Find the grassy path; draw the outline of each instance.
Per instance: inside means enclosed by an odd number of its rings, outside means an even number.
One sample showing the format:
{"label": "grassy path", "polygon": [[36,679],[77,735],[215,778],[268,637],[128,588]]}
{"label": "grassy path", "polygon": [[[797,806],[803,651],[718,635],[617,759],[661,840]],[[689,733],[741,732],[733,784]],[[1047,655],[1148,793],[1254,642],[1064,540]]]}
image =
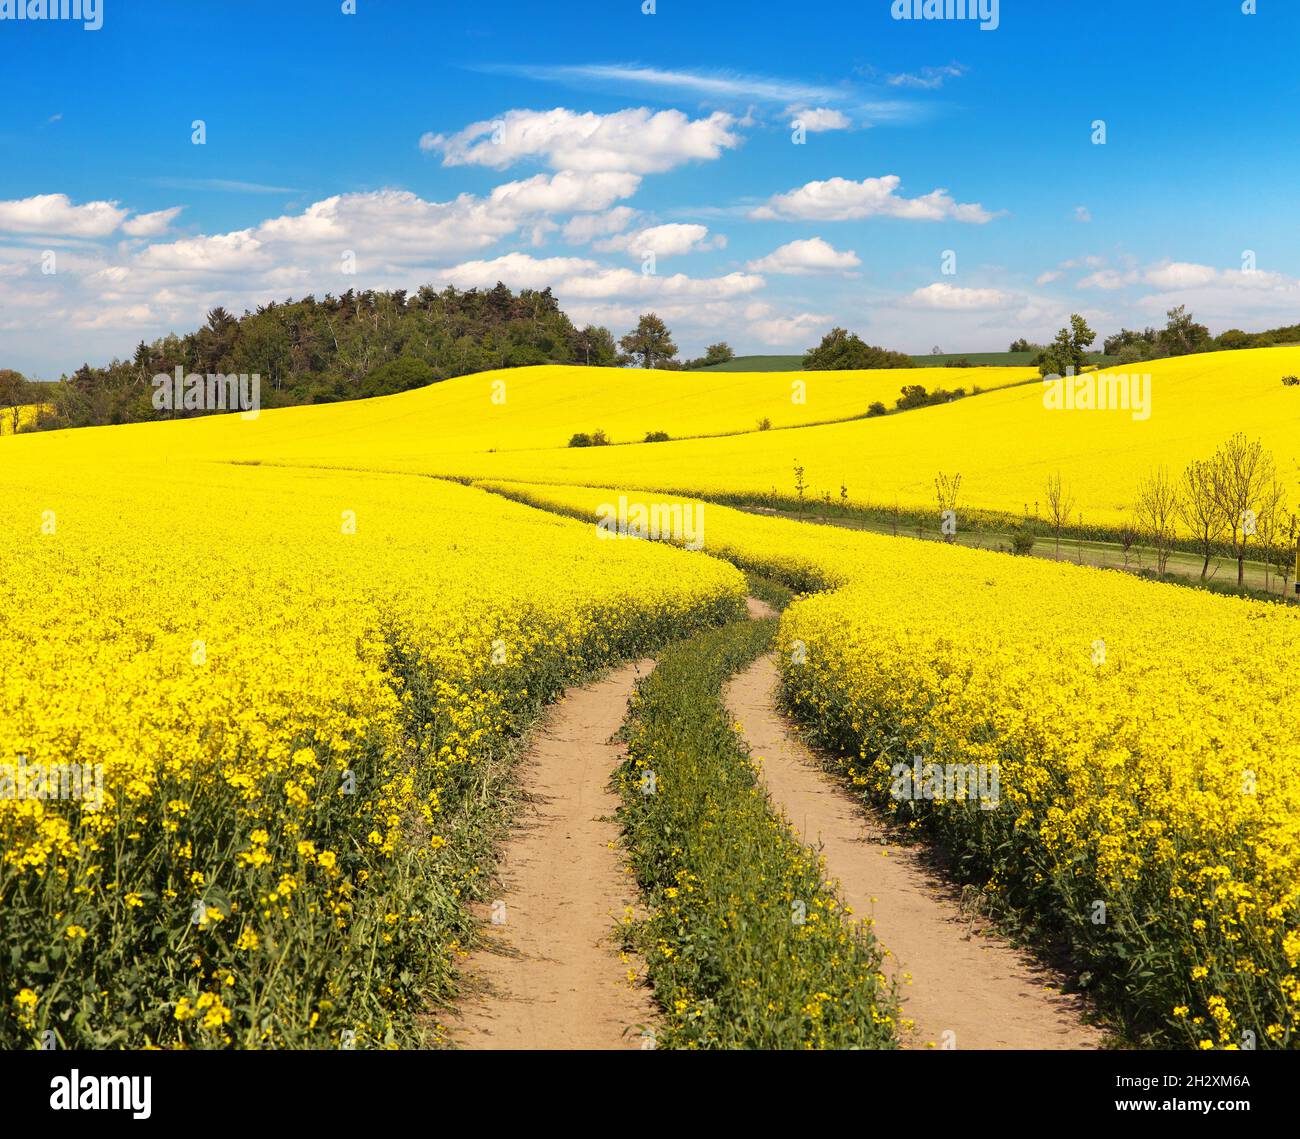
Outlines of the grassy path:
{"label": "grassy path", "polygon": [[652,674],[639,685],[628,722],[628,759],[618,774],[628,856],[645,896],[646,917],[628,928],[628,941],[643,952],[661,1014],[660,1043],[672,1048],[891,1048],[897,1045],[898,1008],[871,930],[843,918],[844,906],[816,853],[799,841],[772,805],[721,699],[724,682],[770,650],[774,620],[737,621],[666,648]]}
{"label": "grassy path", "polygon": [[612,938],[613,925],[636,894],[617,850],[616,797],[609,789],[610,774],[619,762],[622,748],[609,741],[622,724],[634,684],[654,663],[647,659],[618,669],[592,685],[569,690],[547,713],[517,768],[527,803],[503,849],[500,862],[501,894],[485,912],[488,945],[473,954],[465,970],[470,993],[447,1026],[453,1044],[469,1049],[605,1049],[642,1047],[641,1029],[654,1018],[645,989],[631,984]]}
{"label": "grassy path", "polygon": [[845,901],[886,948],[887,971],[898,984],[904,1015],[914,1027],[902,1037],[904,1046],[972,1049],[1097,1048],[1103,1035],[1083,1022],[1080,1002],[1060,992],[1061,981],[962,910],[956,892],[927,864],[922,847],[896,845],[885,825],[825,772],[794,735],[775,705],[780,676],[772,658],[765,655],[727,685],[726,704],[760,763],[764,785],[803,841],[821,850],[828,873],[838,881]]}

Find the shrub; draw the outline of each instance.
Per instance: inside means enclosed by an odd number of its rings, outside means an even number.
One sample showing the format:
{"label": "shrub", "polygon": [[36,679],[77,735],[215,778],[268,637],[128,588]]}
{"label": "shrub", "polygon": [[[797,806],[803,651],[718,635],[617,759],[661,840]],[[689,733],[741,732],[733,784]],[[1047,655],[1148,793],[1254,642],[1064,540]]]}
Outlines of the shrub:
{"label": "shrub", "polygon": [[764,417],[757,422],[757,429],[760,431],[766,431],[771,429],[772,425],[770,418]]}
{"label": "shrub", "polygon": [[1296,386],[1300,385],[1300,377],[1293,375],[1289,375],[1282,377],[1282,384],[1285,386]]}
{"label": "shrub", "polygon": [[867,417],[876,417],[885,415],[887,412],[885,405],[879,401],[874,401],[869,406],[867,412]]}
{"label": "shrub", "polygon": [[571,438],[568,445],[574,447],[608,446],[610,442],[604,430],[597,430],[590,433],[582,432],[575,433]]}
{"label": "shrub", "polygon": [[645,443],[653,443],[669,441],[670,437],[668,433],[663,431],[653,431],[647,433],[644,439]]}
{"label": "shrub", "polygon": [[1032,552],[1035,542],[1035,536],[1031,528],[1026,525],[1016,525],[1011,532],[1012,553],[1017,556],[1027,556]]}

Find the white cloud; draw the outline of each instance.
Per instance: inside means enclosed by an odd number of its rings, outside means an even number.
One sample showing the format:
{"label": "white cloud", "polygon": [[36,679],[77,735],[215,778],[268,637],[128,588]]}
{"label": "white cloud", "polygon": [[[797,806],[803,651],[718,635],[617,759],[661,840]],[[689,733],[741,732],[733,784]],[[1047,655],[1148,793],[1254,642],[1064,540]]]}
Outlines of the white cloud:
{"label": "white cloud", "polygon": [[928,221],[949,220],[978,224],[989,222],[995,215],[977,204],[956,203],[945,190],[939,189],[917,198],[903,198],[896,193],[902,180],[894,174],[878,178],[866,178],[859,182],[837,177],[824,181],[812,181],[795,190],[772,197],[767,204],[751,211],[749,216],[755,219],[854,220],[876,216]]}
{"label": "white cloud", "polygon": [[137,215],[126,221],[122,226],[123,232],[132,237],[152,237],[164,233],[184,207],[173,207],[168,209]]}
{"label": "white cloud", "polygon": [[638,189],[642,178],[636,174],[612,171],[596,172],[562,171],[553,175],[540,174],[526,180],[507,183],[493,189],[489,198],[491,205],[513,214],[586,212],[608,210],[616,201],[629,197]]}
{"label": "white cloud", "polygon": [[762,258],[749,262],[747,268],[753,271],[780,274],[802,275],[841,272],[853,269],[862,263],[853,251],[838,251],[820,237],[808,239],[791,241]]}
{"label": "white cloud", "polygon": [[720,111],[694,121],[678,109],[653,112],[646,108],[634,108],[602,115],[592,112],[578,113],[562,107],[547,111],[511,110],[498,120],[477,122],[450,136],[427,134],[420,139],[421,149],[442,152],[444,165],[478,165],[501,169],[525,158],[536,158],[559,170],[618,171],[640,174],[663,172],[695,159],[712,160],[741,141],[733,131],[734,117]]}
{"label": "white cloud", "polygon": [[793,106],[788,108],[786,113],[792,118],[792,124],[801,123],[807,132],[821,132],[848,129],[852,124],[852,120],[845,114],[837,110],[823,107],[811,108],[800,108]]}
{"label": "white cloud", "polygon": [[965,311],[990,310],[1008,308],[1017,301],[1012,294],[1000,290],[988,288],[966,288],[953,286],[946,283],[935,283],[915,290],[904,299],[903,303],[912,307]]}
{"label": "white cloud", "polygon": [[751,337],[767,346],[804,348],[813,343],[832,326],[832,318],[826,315],[805,312],[791,313],[781,313],[765,302],[751,302],[745,309],[744,316],[748,323],[748,332]]}
{"label": "white cloud", "polygon": [[1078,283],[1078,287],[1083,289],[1094,288],[1110,291],[1120,289],[1140,281],[1141,276],[1136,270],[1121,270],[1107,268],[1094,271],[1083,278]]}
{"label": "white cloud", "polygon": [[725,247],[726,238],[718,234],[710,240],[708,227],[698,224],[670,223],[643,229],[630,234],[620,234],[597,242],[594,247],[598,251],[624,251],[640,258],[652,253],[657,257],[677,255],[711,249]]}
{"label": "white cloud", "polygon": [[602,213],[579,214],[568,221],[563,228],[563,237],[572,244],[584,244],[598,237],[602,237],[622,232],[637,215],[637,211],[629,207],[620,206]]}
{"label": "white cloud", "polygon": [[1182,262],[1167,262],[1149,268],[1144,275],[1144,281],[1159,289],[1195,288],[1227,276],[1208,266]]}
{"label": "white cloud", "polygon": [[51,236],[86,238],[104,237],[115,231],[127,217],[128,211],[109,201],[94,201],[75,206],[66,194],[57,193],[33,196],[25,199],[0,201],[0,231]]}
{"label": "white cloud", "polygon": [[459,287],[488,287],[499,280],[515,288],[551,286],[558,297],[588,300],[620,298],[726,300],[751,293],[763,286],[763,278],[752,274],[734,273],[714,278],[693,278],[680,273],[671,275],[647,274],[627,268],[609,268],[591,259],[563,257],[537,259],[527,254],[513,252],[496,258],[466,262],[434,272],[437,277]]}
{"label": "white cloud", "polygon": [[1037,277],[1035,281],[1035,285],[1042,286],[1054,282],[1062,277],[1062,272],[1058,270],[1050,270],[1044,272]]}
{"label": "white cloud", "polygon": [[1075,219],[1082,223],[1090,223],[1092,220],[1092,216],[1088,206],[1080,205],[1075,207],[1074,211]]}

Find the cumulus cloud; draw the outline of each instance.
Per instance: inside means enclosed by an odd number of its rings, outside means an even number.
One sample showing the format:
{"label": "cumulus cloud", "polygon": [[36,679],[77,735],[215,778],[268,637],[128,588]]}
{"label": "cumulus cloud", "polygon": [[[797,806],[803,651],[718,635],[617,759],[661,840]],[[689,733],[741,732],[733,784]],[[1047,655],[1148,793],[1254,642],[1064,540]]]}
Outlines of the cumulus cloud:
{"label": "cumulus cloud", "polygon": [[123,232],[132,237],[148,237],[157,236],[165,232],[180,213],[183,207],[173,207],[168,209],[137,215],[126,221],[122,226]]}
{"label": "cumulus cloud", "polygon": [[128,216],[128,211],[109,201],[94,201],[75,206],[66,194],[57,193],[34,196],[24,199],[0,201],[0,231],[21,234],[82,238],[101,238],[113,233]]}
{"label": "cumulus cloud", "polygon": [[651,253],[657,256],[669,256],[725,247],[726,241],[722,235],[716,235],[710,239],[708,227],[698,224],[671,223],[647,228],[628,234],[619,234],[597,242],[594,247],[597,251],[625,251],[641,258]]}
{"label": "cumulus cloud", "polygon": [[808,239],[791,241],[762,258],[749,262],[747,268],[753,271],[777,274],[803,275],[842,272],[854,269],[862,263],[853,251],[839,251],[818,236]]}
{"label": "cumulus cloud", "polygon": [[570,244],[584,244],[597,238],[623,232],[637,215],[637,211],[629,207],[621,206],[601,213],[580,214],[570,219],[563,228],[563,236]]}
{"label": "cumulus cloud", "polygon": [[747,305],[744,312],[748,332],[751,337],[767,346],[792,347],[805,347],[819,338],[834,323],[828,315],[805,312],[781,313],[768,303],[755,301]]}
{"label": "cumulus cloud", "polygon": [[903,302],[912,307],[964,311],[1005,309],[1018,302],[1014,294],[991,288],[963,288],[944,283],[936,283],[914,290]]}
{"label": "cumulus cloud", "polygon": [[1229,278],[1228,272],[1223,274],[1209,266],[1183,262],[1167,262],[1149,268],[1143,276],[1145,282],[1157,288],[1164,289],[1193,288],[1208,284],[1222,277]]}
{"label": "cumulus cloud", "polygon": [[499,119],[473,123],[452,135],[426,133],[419,141],[422,150],[441,152],[445,166],[478,165],[501,169],[528,157],[539,160],[558,170],[615,171],[643,174],[668,171],[691,160],[716,160],[724,149],[736,147],[741,139],[732,129],[735,121],[732,115],[720,111],[694,121],[677,109],[654,112],[643,107],[602,114],[557,108],[547,111],[511,110]]}
{"label": "cumulus cloud", "polygon": [[761,220],[783,219],[836,221],[861,219],[876,216],[929,221],[951,220],[982,225],[996,216],[979,204],[964,204],[955,202],[945,189],[937,189],[918,198],[906,198],[896,193],[902,181],[896,174],[854,181],[838,177],[823,181],[813,181],[787,193],[773,196],[766,204],[751,211],[749,217]]}
{"label": "cumulus cloud", "polygon": [[500,280],[514,288],[552,286],[557,296],[586,300],[620,298],[654,299],[659,298],[722,300],[744,295],[763,287],[763,278],[751,274],[735,273],[713,278],[693,278],[680,273],[671,275],[648,274],[625,268],[609,268],[591,259],[563,257],[537,259],[527,254],[513,252],[493,259],[470,261],[436,271],[437,277],[459,287],[486,287]]}

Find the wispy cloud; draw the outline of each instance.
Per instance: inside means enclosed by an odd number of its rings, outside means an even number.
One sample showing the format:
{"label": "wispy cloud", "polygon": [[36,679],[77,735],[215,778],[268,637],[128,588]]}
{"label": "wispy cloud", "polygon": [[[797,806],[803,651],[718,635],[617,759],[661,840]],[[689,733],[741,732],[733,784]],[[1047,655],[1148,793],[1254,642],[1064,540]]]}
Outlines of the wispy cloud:
{"label": "wispy cloud", "polygon": [[754,100],[767,103],[783,103],[839,100],[844,94],[842,89],[781,78],[725,71],[669,70],[635,64],[585,64],[581,65],[488,65],[479,69],[490,72],[516,75],[537,80],[575,84],[600,84],[683,92],[719,99]]}
{"label": "wispy cloud", "polygon": [[574,86],[696,97],[713,103],[792,106],[835,105],[857,113],[856,117],[867,122],[907,123],[929,115],[929,109],[879,91],[872,92],[848,82],[841,84],[812,83],[783,77],[722,70],[665,69],[630,63],[611,64],[544,65],[482,64],[476,70]]}
{"label": "wispy cloud", "polygon": [[267,194],[291,194],[302,193],[302,189],[233,180],[211,178],[197,179],[166,177],[153,179],[150,183],[164,188],[190,190],[205,190],[234,193]]}
{"label": "wispy cloud", "polygon": [[925,67],[916,73],[903,73],[890,76],[887,81],[889,86],[928,90],[941,88],[947,79],[960,77],[967,71],[964,65],[955,63],[944,66],[936,67]]}

